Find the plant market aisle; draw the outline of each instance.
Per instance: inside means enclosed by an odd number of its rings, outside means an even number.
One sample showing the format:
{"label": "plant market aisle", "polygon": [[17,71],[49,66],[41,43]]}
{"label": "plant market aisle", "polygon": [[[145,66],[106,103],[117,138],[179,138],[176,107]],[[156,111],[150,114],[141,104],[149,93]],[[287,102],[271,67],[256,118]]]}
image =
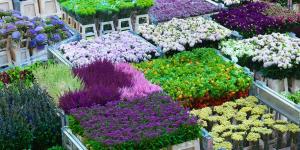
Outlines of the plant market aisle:
{"label": "plant market aisle", "polygon": [[[107,150],[111,149],[122,150],[163,150],[167,149],[178,150],[189,149],[202,150],[277,149],[300,149],[300,129],[299,125],[300,105],[300,79],[299,75],[300,53],[300,39],[297,31],[300,27],[300,14],[287,9],[281,0],[276,3],[264,2],[251,2],[235,0],[213,0],[216,2],[201,0],[137,0],[133,1],[123,0],[58,0],[63,12],[62,18],[66,24],[56,16],[28,18],[15,11],[0,11],[0,67],[6,67],[11,64],[22,67],[9,66],[10,70],[0,72],[0,150],[4,149],[93,150]],[[50,51],[54,60],[36,64],[32,60],[37,51],[45,54]],[[86,37],[83,33],[88,32],[91,26],[94,37]],[[265,80],[270,89],[257,79]],[[143,15],[145,19],[135,20]],[[20,65],[28,61],[27,66]],[[72,29],[65,24],[71,25]]]}

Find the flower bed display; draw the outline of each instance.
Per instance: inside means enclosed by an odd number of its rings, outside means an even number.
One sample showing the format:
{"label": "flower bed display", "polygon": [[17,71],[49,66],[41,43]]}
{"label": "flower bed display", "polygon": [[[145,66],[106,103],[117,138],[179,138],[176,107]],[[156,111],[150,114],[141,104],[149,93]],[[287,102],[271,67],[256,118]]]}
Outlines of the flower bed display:
{"label": "flower bed display", "polygon": [[76,91],[81,90],[84,86],[80,79],[79,78],[74,76],[71,69],[67,66],[63,64],[50,64],[46,66],[45,65],[41,66],[35,68],[32,73],[34,76],[35,80],[39,85],[41,87],[47,91],[48,93],[53,99],[56,104],[58,104],[59,98],[61,96],[65,93],[69,92],[70,91]]}
{"label": "flower bed display", "polygon": [[161,86],[164,91],[169,94],[172,98],[182,102],[184,106],[192,108],[200,108],[213,105],[219,105],[226,101],[233,100],[234,98],[246,96],[248,95],[248,90],[252,80],[241,68],[237,68],[233,63],[225,62],[222,57],[219,56],[214,49],[204,48],[202,49],[195,49],[191,52],[182,52],[170,58],[157,59],[149,62],[144,62],[139,64],[135,64],[136,67],[144,72],[147,79],[148,79],[153,83]]}
{"label": "flower bed display", "polygon": [[104,35],[94,40],[89,41],[85,40],[82,40],[78,42],[74,42],[67,44],[61,46],[60,49],[65,57],[72,63],[76,66],[80,66],[82,65],[89,64],[97,60],[102,60],[106,59],[112,62],[139,62],[151,59],[160,55],[160,53],[157,48],[148,42],[136,35],[128,31],[122,32],[116,32]]}
{"label": "flower bed display", "polygon": [[83,23],[87,21],[91,21],[93,22],[95,18],[105,19],[109,19],[113,16],[120,15],[118,16],[127,15],[131,16],[130,15],[132,11],[137,11],[141,12],[146,11],[154,4],[154,0],[138,0],[134,1],[120,0],[119,1],[113,0],[108,1],[104,0],[75,0],[77,1],[71,0],[58,0],[58,1],[62,7],[68,14],[73,16],[79,21]]}
{"label": "flower bed display", "polygon": [[149,13],[154,17],[154,20],[159,22],[171,20],[173,18],[186,18],[188,17],[201,15],[215,12],[220,10],[221,9],[217,6],[204,0],[157,0],[154,6],[150,9]]}
{"label": "flower bed display", "polygon": [[295,27],[295,26],[299,25],[300,20],[300,16],[284,8],[277,6],[273,4],[260,2],[252,2],[245,5],[220,12],[220,13],[213,16],[216,21],[229,28],[233,30],[237,30],[241,34],[246,37],[251,37],[255,35],[262,34],[271,33],[275,31],[280,32],[278,31],[284,32],[292,30],[291,28]]}
{"label": "flower bed display", "polygon": [[170,21],[161,24],[155,25],[146,25],[139,27],[139,31],[144,38],[153,42],[157,45],[161,47],[164,54],[165,53],[171,51],[184,51],[187,46],[192,47],[205,41],[217,41],[225,38],[231,35],[231,31],[224,27],[211,20],[208,20],[201,17],[192,17],[194,18],[180,19],[175,18]]}
{"label": "flower bed display", "polygon": [[55,43],[67,38],[71,36],[71,33],[67,29],[64,23],[58,17],[54,16],[49,17],[44,20],[40,18],[36,17],[30,20],[27,16],[21,16],[20,12],[14,11],[0,11],[0,17],[2,18],[0,21],[0,39],[5,39],[11,36],[12,40],[19,43],[21,39],[26,39],[30,37],[29,48],[36,48],[43,49],[45,45]]}
{"label": "flower bed display", "polygon": [[220,49],[224,54],[229,56],[235,61],[242,65],[258,71],[261,70],[264,76],[269,78],[276,79],[282,79],[288,77],[294,77],[299,78],[298,67],[299,67],[300,59],[299,51],[300,47],[300,39],[298,38],[291,37],[285,34],[273,33],[269,35],[260,35],[256,37],[238,41],[232,40],[226,41],[221,43]]}
{"label": "flower bed display", "polygon": [[[208,130],[209,130],[214,140],[214,148],[217,149],[223,148],[228,149],[234,149],[238,150],[250,146],[249,148],[254,150],[258,150],[261,145],[266,149],[273,148],[279,149],[287,147],[292,148],[297,144],[297,137],[300,131],[300,129],[298,125],[281,120],[275,120],[274,114],[268,112],[268,107],[265,105],[259,104],[257,98],[251,96],[244,99],[239,99],[233,102],[227,102],[220,106],[212,107],[207,107],[202,109],[196,110],[191,111],[191,115],[192,114],[199,117],[198,122],[202,125]],[[275,144],[271,142],[275,140]]]}
{"label": "flower bed display", "polygon": [[103,106],[101,105],[96,105],[89,107],[78,108],[70,110],[70,128],[76,133],[83,137],[83,141],[88,149],[144,149],[155,150],[167,147],[173,145],[196,139],[200,137],[200,128],[197,124],[196,118],[189,116],[188,112],[177,103],[175,102],[169,97],[162,94],[155,93],[150,96],[130,101],[118,101],[110,102]]}
{"label": "flower bed display", "polygon": [[55,108],[50,97],[48,96],[46,92],[42,90],[35,84],[32,86],[28,87],[21,83],[18,83],[13,86],[10,86],[6,88],[0,89],[0,143],[0,149],[46,149],[52,146],[60,144],[61,138],[61,124],[60,119],[55,112]]}
{"label": "flower bed display", "polygon": [[88,107],[97,104],[104,105],[108,102],[118,100],[131,100],[136,98],[143,97],[155,92],[161,91],[160,87],[152,84],[144,78],[144,75],[140,72],[136,70],[129,64],[123,63],[117,64],[113,64],[107,61],[97,61],[89,65],[74,69],[73,72],[77,76],[82,80],[84,84],[84,88],[83,90],[66,93],[65,95],[60,98],[59,106],[67,112],[72,108],[83,107]]}

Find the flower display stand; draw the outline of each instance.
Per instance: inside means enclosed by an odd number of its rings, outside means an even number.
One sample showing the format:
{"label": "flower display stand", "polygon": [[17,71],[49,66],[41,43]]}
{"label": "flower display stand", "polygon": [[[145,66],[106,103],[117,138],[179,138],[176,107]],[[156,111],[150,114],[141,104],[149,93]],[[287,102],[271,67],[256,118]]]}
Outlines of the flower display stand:
{"label": "flower display stand", "polygon": [[194,140],[179,144],[171,146],[169,149],[170,150],[200,150],[200,144],[199,139],[195,140]]}
{"label": "flower display stand", "polygon": [[79,31],[83,39],[86,39],[90,37],[98,37],[97,30],[96,31],[96,26],[95,24],[91,24],[85,25],[79,24],[80,28],[80,29]]}
{"label": "flower display stand", "polygon": [[13,4],[12,0],[1,0],[0,3],[0,9],[3,10],[13,10]]}
{"label": "flower display stand", "polygon": [[29,40],[27,39],[21,39],[20,42],[16,42],[12,41],[10,49],[10,51],[12,58],[13,63],[15,66],[19,66],[25,64],[29,64],[30,62],[30,55],[28,47],[29,43]]}
{"label": "flower display stand", "polygon": [[[100,26],[99,35],[110,33],[114,31],[115,31],[115,29],[113,21],[109,21],[107,22],[100,22]],[[109,27],[109,29],[106,29],[106,27]]]}
{"label": "flower display stand", "polygon": [[150,19],[148,14],[144,14],[142,15],[138,15],[136,16],[135,25],[135,31],[138,31],[138,27],[145,24],[149,24],[150,23]]}
{"label": "flower display stand", "polygon": [[25,1],[20,1],[20,10],[21,14],[29,17],[30,18],[37,17],[35,16],[40,16],[38,3],[37,0],[27,0]]}
{"label": "flower display stand", "polygon": [[8,43],[8,39],[2,39],[4,40],[0,40],[0,46],[1,44],[0,51],[0,67],[3,67],[11,65],[12,63],[11,57],[8,45],[9,41]]}
{"label": "flower display stand", "polygon": [[40,13],[42,17],[44,17],[54,15],[60,16],[61,13],[60,10],[58,3],[56,0],[40,0],[38,1],[39,3]]}
{"label": "flower display stand", "polygon": [[62,18],[61,19],[65,22],[67,23],[68,21],[68,14],[64,11],[61,9],[61,16]]}
{"label": "flower display stand", "polygon": [[[129,30],[133,31],[133,29],[132,25],[131,18],[124,18],[122,19],[118,19],[118,25],[117,30],[120,31],[124,31]],[[125,24],[127,25],[122,25]]]}
{"label": "flower display stand", "polygon": [[293,78],[292,80],[291,78],[291,87],[289,88],[292,90],[290,91],[294,93],[300,90],[300,80],[298,79]]}

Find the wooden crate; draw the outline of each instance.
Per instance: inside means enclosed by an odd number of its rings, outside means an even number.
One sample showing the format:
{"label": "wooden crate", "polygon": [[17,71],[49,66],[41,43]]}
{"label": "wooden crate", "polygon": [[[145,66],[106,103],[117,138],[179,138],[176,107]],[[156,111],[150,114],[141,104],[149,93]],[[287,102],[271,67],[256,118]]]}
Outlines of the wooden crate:
{"label": "wooden crate", "polygon": [[12,64],[11,55],[10,56],[9,45],[9,39],[2,39],[4,40],[0,40],[0,67],[6,67]]}
{"label": "wooden crate", "polygon": [[28,47],[29,41],[29,39],[22,39],[21,41],[17,43],[13,41],[11,42],[10,47],[10,51],[12,59],[12,61],[15,66],[19,66],[25,64],[29,64],[30,62],[30,56]]}
{"label": "wooden crate", "polygon": [[38,0],[40,15],[43,17],[55,15],[60,16],[61,14],[61,12],[57,1],[55,0]]}
{"label": "wooden crate", "polygon": [[0,9],[3,10],[13,10],[13,5],[12,0],[1,0],[0,3]]}
{"label": "wooden crate", "polygon": [[20,1],[20,11],[22,15],[27,16],[30,18],[37,17],[35,16],[40,16],[38,3],[37,0],[27,0],[25,1]]}

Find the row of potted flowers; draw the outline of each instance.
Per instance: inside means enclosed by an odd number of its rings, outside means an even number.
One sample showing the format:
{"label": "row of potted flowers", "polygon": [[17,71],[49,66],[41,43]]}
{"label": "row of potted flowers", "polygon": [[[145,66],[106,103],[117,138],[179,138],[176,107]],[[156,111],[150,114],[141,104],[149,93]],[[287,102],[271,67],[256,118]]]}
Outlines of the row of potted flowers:
{"label": "row of potted flowers", "polygon": [[129,31],[123,31],[119,32],[115,32],[104,35],[93,40],[83,40],[66,44],[60,46],[60,50],[65,58],[71,62],[75,66],[79,66],[91,63],[99,59],[103,60],[104,59],[117,63],[122,62],[139,62],[149,60],[156,57],[160,56],[160,50],[156,47],[150,43],[146,41],[137,35]]}
{"label": "row of potted flowers", "polygon": [[0,38],[1,42],[0,46],[1,52],[0,60],[1,62],[0,67],[12,65],[12,64],[17,65],[27,64],[33,61],[47,57],[47,54],[45,46],[54,44],[68,38],[72,36],[71,32],[59,18],[55,16],[48,17],[44,19],[36,17],[30,20],[27,16],[23,16],[17,11],[2,11],[1,9],[0,14],[1,17],[0,22]]}
{"label": "row of potted flowers", "polygon": [[199,117],[198,123],[208,130],[213,137],[214,141],[214,149],[234,149],[238,150],[246,148],[255,150],[275,148],[278,149],[286,148],[293,149],[297,149],[298,136],[300,129],[298,125],[289,122],[284,120],[280,120],[274,116],[276,115],[269,111],[267,105],[259,104],[259,100],[255,97],[251,96],[249,97],[240,99],[230,102],[226,102],[219,106],[211,107],[207,107],[202,109],[192,110],[191,114]]}
{"label": "row of potted flowers", "polygon": [[192,18],[180,19],[174,18],[170,21],[158,24],[159,25],[146,25],[140,26],[138,31],[142,37],[152,42],[157,46],[161,47],[163,53],[167,53],[173,51],[183,51],[188,48],[193,47],[206,41],[213,41],[213,42],[221,40],[231,35],[232,31],[226,28],[211,20],[206,19],[202,17],[190,17]]}
{"label": "row of potted flowers", "polygon": [[[223,53],[231,58],[235,62],[243,66],[247,66],[248,67],[255,72],[261,72],[263,77],[271,79],[277,79],[281,80],[285,78],[291,79],[291,90],[294,92],[299,90],[299,86],[297,80],[299,77],[299,54],[300,44],[299,46],[300,39],[296,37],[292,37],[287,34],[273,33],[268,35],[259,35],[255,37],[238,41],[234,40],[223,41],[220,45],[220,49]],[[279,88],[273,89],[279,92],[283,90],[282,84]]]}
{"label": "row of potted flowers", "polygon": [[245,37],[251,37],[260,34],[266,34],[274,32],[285,32],[289,31],[289,32],[293,31],[295,32],[299,31],[300,15],[283,7],[273,3],[259,2],[250,2],[250,3],[234,8],[222,11],[216,15],[212,16],[214,20],[228,28],[234,30],[236,30]]}
{"label": "row of potted flowers", "polygon": [[154,6],[150,8],[149,13],[152,17],[153,22],[162,22],[171,20],[173,18],[185,18],[189,17],[202,15],[212,13],[220,10],[221,9],[217,6],[212,4],[205,0],[156,0],[155,4]]}
{"label": "row of potted flowers", "polygon": [[139,70],[143,71],[147,79],[148,79],[153,83],[160,85],[164,91],[169,94],[172,98],[181,102],[183,106],[191,108],[199,108],[221,104],[225,101],[229,101],[235,98],[243,97],[248,95],[248,91],[251,84],[252,80],[241,68],[237,68],[233,63],[225,62],[222,57],[218,55],[214,49],[204,48],[200,49],[195,49],[189,53],[188,51],[179,53],[169,58],[163,58],[157,59],[147,62],[140,63],[135,65]]}

